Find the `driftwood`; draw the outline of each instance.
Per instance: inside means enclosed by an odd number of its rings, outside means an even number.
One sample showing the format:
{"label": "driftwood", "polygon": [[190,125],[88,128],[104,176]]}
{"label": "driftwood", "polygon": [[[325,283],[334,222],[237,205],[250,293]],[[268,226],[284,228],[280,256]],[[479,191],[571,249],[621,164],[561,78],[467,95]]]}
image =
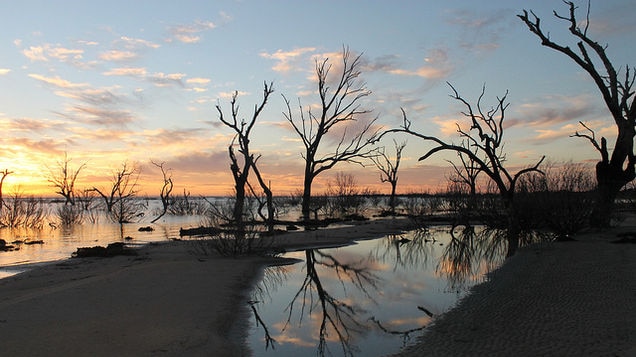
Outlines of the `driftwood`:
{"label": "driftwood", "polygon": [[180,236],[185,236],[208,235],[214,235],[218,234],[223,231],[222,230],[215,227],[209,227],[199,226],[201,227],[183,229],[185,228],[180,228],[180,233],[179,231]]}
{"label": "driftwood", "polygon": [[119,255],[137,255],[136,251],[126,248],[125,244],[120,242],[116,242],[107,245],[106,247],[100,246],[89,247],[85,247],[77,248],[77,251],[72,254],[72,257],[78,258],[93,257],[111,257]]}
{"label": "driftwood", "polygon": [[0,251],[10,251],[15,249],[16,248],[12,245],[7,244],[7,243],[4,239],[0,239]]}

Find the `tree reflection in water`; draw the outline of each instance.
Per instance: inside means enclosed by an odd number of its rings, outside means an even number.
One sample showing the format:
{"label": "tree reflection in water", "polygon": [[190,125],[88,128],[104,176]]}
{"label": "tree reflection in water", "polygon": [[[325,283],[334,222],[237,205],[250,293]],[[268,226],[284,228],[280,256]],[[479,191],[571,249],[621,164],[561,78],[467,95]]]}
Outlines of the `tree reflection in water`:
{"label": "tree reflection in water", "polygon": [[[307,354],[307,349],[315,349],[318,355],[343,355],[348,356],[387,353],[386,344],[395,350],[408,344],[417,333],[425,328],[436,315],[445,311],[473,284],[502,260],[505,253],[505,233],[480,227],[446,226],[388,236],[383,239],[360,242],[355,246],[332,249],[314,249],[288,254],[305,261],[301,266],[268,267],[251,303],[258,330],[254,342],[261,344],[264,338],[265,350],[276,349],[270,353],[260,352],[255,355]],[[278,306],[276,314],[263,310],[270,307],[263,300]]]}
{"label": "tree reflection in water", "polygon": [[477,227],[469,225],[457,225],[450,229],[451,240],[445,247],[437,266],[437,272],[445,276],[448,283],[448,290],[454,292],[464,291],[479,279],[496,267],[500,265],[507,249],[506,240],[506,231],[501,229],[492,229],[481,226]]}
{"label": "tree reflection in water", "polygon": [[335,257],[320,250],[305,250],[306,264],[306,277],[297,292],[288,306],[288,316],[285,330],[291,322],[295,305],[300,304],[300,310],[299,324],[301,324],[305,309],[309,308],[309,314],[319,313],[318,354],[322,356],[328,351],[327,339],[330,331],[335,333],[339,341],[344,354],[352,356],[356,349],[353,340],[356,335],[363,335],[370,327],[356,318],[356,314],[362,310],[353,304],[331,294],[322,283],[317,266],[332,269],[341,283],[346,295],[346,282],[350,283],[368,297],[373,298],[368,289],[376,289],[379,278],[372,271],[364,260],[350,263],[342,263]]}
{"label": "tree reflection in water", "polygon": [[411,267],[416,269],[420,269],[428,265],[430,259],[434,258],[433,250],[436,240],[434,232],[428,229],[418,229],[409,235],[410,239],[403,234],[397,234],[389,235],[383,240],[383,244],[374,252],[376,258],[381,261],[394,261],[394,271],[400,268]]}

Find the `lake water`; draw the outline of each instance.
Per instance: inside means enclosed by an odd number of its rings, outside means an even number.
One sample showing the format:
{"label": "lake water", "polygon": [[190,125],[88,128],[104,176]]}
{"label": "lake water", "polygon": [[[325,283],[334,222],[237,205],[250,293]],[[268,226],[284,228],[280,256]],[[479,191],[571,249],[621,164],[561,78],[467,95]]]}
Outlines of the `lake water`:
{"label": "lake water", "polygon": [[[21,228],[0,228],[0,238],[18,249],[5,252],[0,251],[0,279],[23,271],[35,265],[70,258],[72,253],[79,247],[105,246],[110,243],[117,242],[125,242],[133,246],[179,238],[179,228],[190,228],[200,226],[204,218],[200,216],[181,216],[167,215],[153,224],[148,223],[155,217],[151,213],[157,210],[161,204],[156,200],[148,200],[146,214],[136,222],[121,225],[113,222],[103,214],[99,215],[96,223],[87,222],[69,227],[63,227],[58,224],[53,214],[49,214],[41,229]],[[45,208],[49,212],[54,212],[59,203],[48,203]],[[149,232],[145,231],[139,231],[139,227],[151,226],[153,230]],[[14,242],[36,242],[42,240],[42,244],[11,243]]]}
{"label": "lake water", "polygon": [[501,247],[489,244],[474,237],[452,238],[449,226],[359,242],[354,245],[338,248],[301,251],[288,253],[286,257],[300,260],[296,264],[267,268],[262,281],[252,294],[251,308],[253,313],[249,344],[254,356],[307,356],[311,355],[358,356],[381,356],[397,352],[406,345],[413,343],[432,320],[430,314],[436,316],[451,308],[474,284],[483,280],[486,273],[500,264],[503,259]]}

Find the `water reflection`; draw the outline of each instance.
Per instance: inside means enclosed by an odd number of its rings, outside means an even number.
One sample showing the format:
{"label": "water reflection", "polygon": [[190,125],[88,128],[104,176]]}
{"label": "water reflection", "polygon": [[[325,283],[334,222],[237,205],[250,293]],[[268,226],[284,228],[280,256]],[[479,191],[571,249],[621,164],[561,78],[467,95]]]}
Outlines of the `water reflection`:
{"label": "water reflection", "polygon": [[446,277],[449,291],[461,291],[477,282],[473,279],[479,279],[485,274],[501,264],[507,248],[505,230],[493,229],[482,226],[477,227],[468,225],[453,226],[449,231],[451,239],[445,246],[437,267],[438,272]]}
{"label": "water reflection", "polygon": [[290,253],[286,257],[302,259],[303,263],[267,269],[263,280],[255,291],[251,304],[256,323],[251,331],[249,342],[255,356],[337,355],[348,356],[370,356],[394,353],[406,345],[439,314],[447,310],[476,282],[483,278],[483,274],[503,260],[497,244],[488,244],[483,240],[498,239],[496,235],[483,229],[460,227],[445,227],[440,229],[420,230],[374,240],[364,241],[352,246],[329,249],[314,249]]}

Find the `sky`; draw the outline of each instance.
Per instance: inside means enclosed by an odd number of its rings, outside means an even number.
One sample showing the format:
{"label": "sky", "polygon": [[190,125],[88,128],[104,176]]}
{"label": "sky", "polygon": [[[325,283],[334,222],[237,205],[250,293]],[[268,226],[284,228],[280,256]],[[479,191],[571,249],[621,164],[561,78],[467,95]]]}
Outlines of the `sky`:
{"label": "sky", "polygon": [[[261,155],[258,167],[276,195],[290,195],[302,188],[303,146],[282,113],[287,110],[283,96],[306,107],[316,104],[315,60],[327,59],[336,66],[344,45],[363,58],[361,78],[372,93],[362,104],[377,117],[376,125],[387,129],[400,126],[403,107],[415,131],[458,143],[455,123],[465,123],[461,105],[450,97],[449,81],[469,102],[474,103],[485,85],[484,105],[491,106],[508,91],[505,136],[506,164],[512,171],[536,163],[544,154],[550,161],[594,163],[599,155],[587,141],[571,137],[581,121],[610,140],[616,134],[613,122],[589,76],[563,55],[545,47],[516,16],[524,9],[534,10],[555,42],[576,46],[567,32],[567,24],[552,17],[552,9],[566,16],[568,8],[559,0],[509,1],[505,0],[397,1],[261,1],[239,0],[195,1],[26,1],[1,2],[0,61],[0,153],[0,170],[13,171],[4,181],[4,192],[44,195],[55,195],[48,180],[67,154],[71,169],[86,164],[75,185],[80,188],[106,187],[113,173],[125,162],[141,169],[139,181],[142,194],[157,195],[163,178],[151,161],[163,163],[173,177],[175,193],[230,195],[233,187],[227,150],[235,133],[220,124],[216,104],[229,116],[231,93],[239,92],[240,117],[249,119],[262,96],[264,82],[272,82],[275,90],[256,123],[250,142],[252,152]],[[636,24],[632,18],[636,5],[633,1],[591,1],[589,35],[607,47],[607,52],[617,68],[636,64],[633,40]],[[393,152],[393,139],[407,142],[400,166],[398,192],[436,192],[444,188],[454,154],[439,154],[423,162],[417,161],[432,145],[414,137],[387,136],[378,145],[385,146],[388,154]],[[386,193],[391,191],[374,166],[342,163],[317,178],[314,191],[322,191],[338,172],[353,175],[360,186]],[[580,0],[579,19],[584,21],[587,2]],[[328,152],[334,138],[326,141],[322,152]]]}

